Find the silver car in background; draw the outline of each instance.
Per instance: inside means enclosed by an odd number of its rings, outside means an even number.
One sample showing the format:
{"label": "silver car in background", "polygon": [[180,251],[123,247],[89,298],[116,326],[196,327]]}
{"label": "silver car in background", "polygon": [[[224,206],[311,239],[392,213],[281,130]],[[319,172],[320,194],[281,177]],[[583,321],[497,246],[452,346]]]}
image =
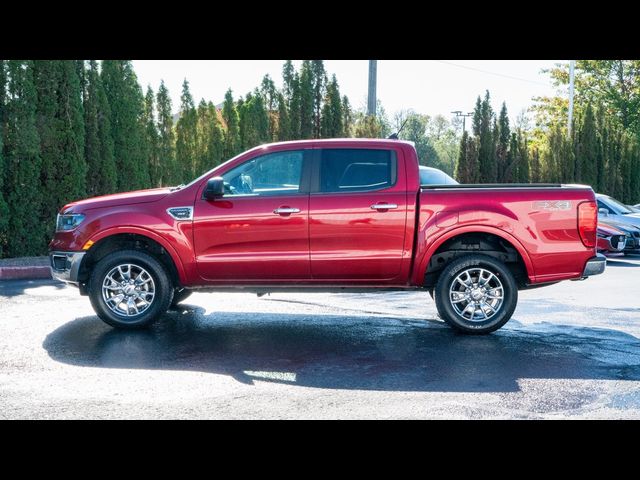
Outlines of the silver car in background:
{"label": "silver car in background", "polygon": [[640,227],[640,213],[635,213],[625,205],[617,200],[607,195],[601,194],[596,194],[599,218],[606,222],[610,220],[617,222],[634,225]]}

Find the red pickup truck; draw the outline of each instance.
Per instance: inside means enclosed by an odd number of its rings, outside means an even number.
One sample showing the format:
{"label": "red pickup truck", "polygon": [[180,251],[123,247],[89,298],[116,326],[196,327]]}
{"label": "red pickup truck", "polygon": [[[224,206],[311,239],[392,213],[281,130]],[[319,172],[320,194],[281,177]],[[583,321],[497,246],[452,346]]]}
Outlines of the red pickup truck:
{"label": "red pickup truck", "polygon": [[597,210],[593,191],[588,186],[543,184],[447,185],[421,185],[418,159],[413,143],[396,140],[338,139],[283,142],[256,147],[209,171],[187,185],[116,194],[74,202],[63,207],[58,216],[56,233],[49,246],[53,277],[78,286],[82,295],[88,295],[98,316],[113,327],[131,328],[147,326],[193,291],[248,291],[257,293],[291,291],[326,291],[425,290],[434,298],[439,315],[451,326],[465,333],[480,334],[497,330],[509,320],[516,306],[518,290],[587,277],[604,272],[605,257],[596,253]]}

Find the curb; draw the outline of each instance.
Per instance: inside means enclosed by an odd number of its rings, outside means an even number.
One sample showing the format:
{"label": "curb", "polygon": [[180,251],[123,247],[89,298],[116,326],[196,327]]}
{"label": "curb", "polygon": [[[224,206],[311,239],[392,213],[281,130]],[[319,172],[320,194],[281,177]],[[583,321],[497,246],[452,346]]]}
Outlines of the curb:
{"label": "curb", "polygon": [[14,266],[8,267],[0,267],[0,280],[27,279],[52,279],[50,266]]}

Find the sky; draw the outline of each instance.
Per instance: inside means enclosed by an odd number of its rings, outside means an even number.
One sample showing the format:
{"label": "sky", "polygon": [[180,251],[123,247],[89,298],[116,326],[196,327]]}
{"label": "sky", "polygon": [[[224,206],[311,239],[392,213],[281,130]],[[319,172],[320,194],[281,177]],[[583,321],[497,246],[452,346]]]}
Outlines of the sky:
{"label": "sky", "polygon": [[[555,91],[543,70],[568,61],[550,60],[378,60],[378,76],[377,95],[390,119],[395,111],[412,109],[419,113],[430,115],[442,114],[450,119],[452,110],[472,111],[478,95],[483,95],[485,90],[489,90],[495,111],[505,100],[512,122],[518,114],[532,104],[532,96],[553,95]],[[259,85],[263,76],[268,73],[274,80],[279,88],[282,84],[282,66],[285,60],[135,60],[133,64],[140,83],[145,90],[149,84],[155,92],[163,78],[172,98],[174,113],[179,110],[182,81],[186,78],[189,82],[192,95],[197,104],[202,98],[220,104],[227,89],[232,88],[235,98],[252,90]],[[354,108],[364,107],[366,103],[368,76],[368,60],[325,60],[325,68],[329,74],[336,74],[341,93],[347,95]],[[293,61],[298,68],[301,61]]]}

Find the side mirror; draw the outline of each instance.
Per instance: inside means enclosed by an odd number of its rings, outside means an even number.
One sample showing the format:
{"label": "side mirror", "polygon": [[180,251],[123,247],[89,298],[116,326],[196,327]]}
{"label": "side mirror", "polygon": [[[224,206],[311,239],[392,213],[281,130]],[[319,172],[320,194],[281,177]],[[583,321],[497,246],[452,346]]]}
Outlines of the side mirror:
{"label": "side mirror", "polygon": [[208,180],[206,187],[204,191],[204,197],[208,200],[214,200],[224,195],[224,181],[222,177],[214,177]]}
{"label": "side mirror", "polygon": [[599,210],[598,208],[598,214],[604,216],[608,216],[609,214],[609,213],[608,209],[604,208],[600,208]]}

